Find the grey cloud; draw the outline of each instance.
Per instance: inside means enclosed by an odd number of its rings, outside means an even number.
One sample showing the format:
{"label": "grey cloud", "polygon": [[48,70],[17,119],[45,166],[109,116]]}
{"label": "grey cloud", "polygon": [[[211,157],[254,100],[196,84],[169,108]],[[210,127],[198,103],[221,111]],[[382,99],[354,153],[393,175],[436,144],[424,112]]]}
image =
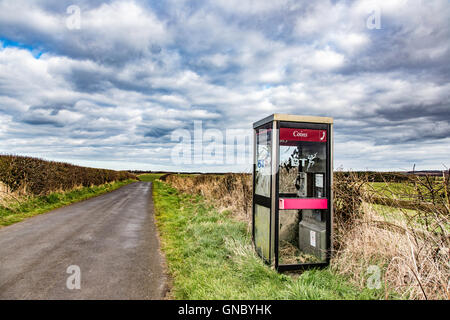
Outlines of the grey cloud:
{"label": "grey cloud", "polygon": [[159,138],[163,137],[169,134],[173,131],[172,129],[164,128],[160,128],[154,127],[156,128],[150,128],[144,135],[144,137]]}
{"label": "grey cloud", "polygon": [[384,108],[377,111],[377,114],[382,117],[391,121],[400,121],[404,120],[421,118],[433,121],[446,121],[450,124],[450,99],[447,101],[442,101],[442,103],[434,104],[429,104],[423,103],[412,105],[408,104],[399,106],[392,108]]}
{"label": "grey cloud", "polygon": [[25,123],[33,125],[49,125],[57,127],[62,127],[63,125],[57,121],[49,119],[44,117],[37,116],[33,116],[31,117],[25,117],[21,120]]}
{"label": "grey cloud", "polygon": [[86,70],[74,68],[72,69],[68,77],[75,90],[89,93],[103,91],[107,89],[113,87],[105,76],[96,71],[92,70]]}

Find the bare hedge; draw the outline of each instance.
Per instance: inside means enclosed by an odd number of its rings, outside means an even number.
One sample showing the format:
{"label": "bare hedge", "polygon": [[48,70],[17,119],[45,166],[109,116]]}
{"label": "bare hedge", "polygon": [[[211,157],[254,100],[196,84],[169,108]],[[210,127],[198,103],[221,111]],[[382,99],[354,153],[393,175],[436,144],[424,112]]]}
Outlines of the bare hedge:
{"label": "bare hedge", "polygon": [[135,175],[125,171],[118,171],[83,167],[60,162],[46,161],[41,159],[29,157],[10,155],[0,155],[0,181],[7,186],[9,192],[20,192],[25,194],[38,195],[42,195],[61,190],[70,190],[76,187],[81,186],[87,187],[89,186],[130,179],[136,179]]}

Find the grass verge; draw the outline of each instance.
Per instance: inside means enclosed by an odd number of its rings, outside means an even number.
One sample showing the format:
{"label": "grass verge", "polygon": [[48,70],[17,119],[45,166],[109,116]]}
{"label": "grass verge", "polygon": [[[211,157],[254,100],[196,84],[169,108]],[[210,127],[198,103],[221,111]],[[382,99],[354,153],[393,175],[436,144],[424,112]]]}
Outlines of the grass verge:
{"label": "grass verge", "polygon": [[306,271],[299,275],[280,274],[266,266],[254,253],[246,223],[232,220],[228,211],[219,212],[207,204],[202,197],[180,193],[169,185],[160,181],[154,181],[153,193],[157,223],[160,231],[162,247],[165,252],[169,270],[173,280],[172,296],[176,299],[322,299],[379,299],[384,297],[384,289],[361,289],[353,285],[345,278],[335,274],[330,268]]}
{"label": "grass verge", "polygon": [[8,205],[0,205],[0,227],[10,225],[16,223],[33,216],[45,213],[54,209],[90,198],[109,192],[136,181],[137,180],[126,180],[90,187],[85,187],[66,192],[52,193],[46,196],[30,197],[13,202],[8,203]]}

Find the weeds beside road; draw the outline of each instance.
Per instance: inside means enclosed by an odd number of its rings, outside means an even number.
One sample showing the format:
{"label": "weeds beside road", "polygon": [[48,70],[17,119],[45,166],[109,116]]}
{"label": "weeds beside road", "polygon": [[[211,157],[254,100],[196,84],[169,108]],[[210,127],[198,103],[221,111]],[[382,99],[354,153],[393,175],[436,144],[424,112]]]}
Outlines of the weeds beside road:
{"label": "weeds beside road", "polygon": [[219,212],[205,201],[202,196],[179,193],[176,189],[161,181],[155,181],[153,189],[155,213],[161,237],[162,248],[165,252],[170,273],[173,279],[172,297],[178,299],[379,299],[384,297],[384,289],[361,289],[351,283],[344,277],[338,275],[329,269],[311,270],[295,276],[280,274],[266,266],[254,252],[251,242],[251,235],[245,222],[232,219],[230,210]]}

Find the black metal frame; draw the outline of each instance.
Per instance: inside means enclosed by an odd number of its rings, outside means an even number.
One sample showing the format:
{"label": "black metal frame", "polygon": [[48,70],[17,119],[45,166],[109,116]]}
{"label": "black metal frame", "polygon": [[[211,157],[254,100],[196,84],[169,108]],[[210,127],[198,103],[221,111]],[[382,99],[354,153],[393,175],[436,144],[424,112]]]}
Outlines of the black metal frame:
{"label": "black metal frame", "polygon": [[[274,141],[274,132],[272,132],[272,149],[276,148],[276,158],[271,157],[272,164],[271,169],[270,198],[263,197],[255,194],[255,186],[256,160],[254,157],[253,170],[253,189],[252,218],[252,238],[253,244],[256,250],[255,239],[255,203],[270,208],[269,239],[269,261],[263,258],[256,249],[258,255],[268,264],[272,264],[272,249],[274,249],[274,267],[279,272],[310,269],[311,268],[322,268],[328,266],[330,263],[332,247],[332,208],[333,204],[332,202],[333,196],[331,188],[332,180],[332,125],[324,123],[313,123],[270,120],[265,123],[258,122],[254,129],[254,142],[256,149],[256,130],[271,127],[277,131],[281,128],[318,129],[327,130],[327,134],[328,138],[326,144],[327,163],[326,168],[326,194],[328,203],[328,207],[326,217],[326,258],[325,262],[317,263],[280,265],[279,262],[279,146],[279,133],[277,136],[278,141]],[[274,214],[274,235],[272,235],[272,218]],[[275,197],[275,204],[273,207],[270,200]],[[272,248],[272,236],[274,236],[274,248]],[[273,167],[277,167],[274,174]],[[273,183],[275,183],[275,189],[273,189]]]}

